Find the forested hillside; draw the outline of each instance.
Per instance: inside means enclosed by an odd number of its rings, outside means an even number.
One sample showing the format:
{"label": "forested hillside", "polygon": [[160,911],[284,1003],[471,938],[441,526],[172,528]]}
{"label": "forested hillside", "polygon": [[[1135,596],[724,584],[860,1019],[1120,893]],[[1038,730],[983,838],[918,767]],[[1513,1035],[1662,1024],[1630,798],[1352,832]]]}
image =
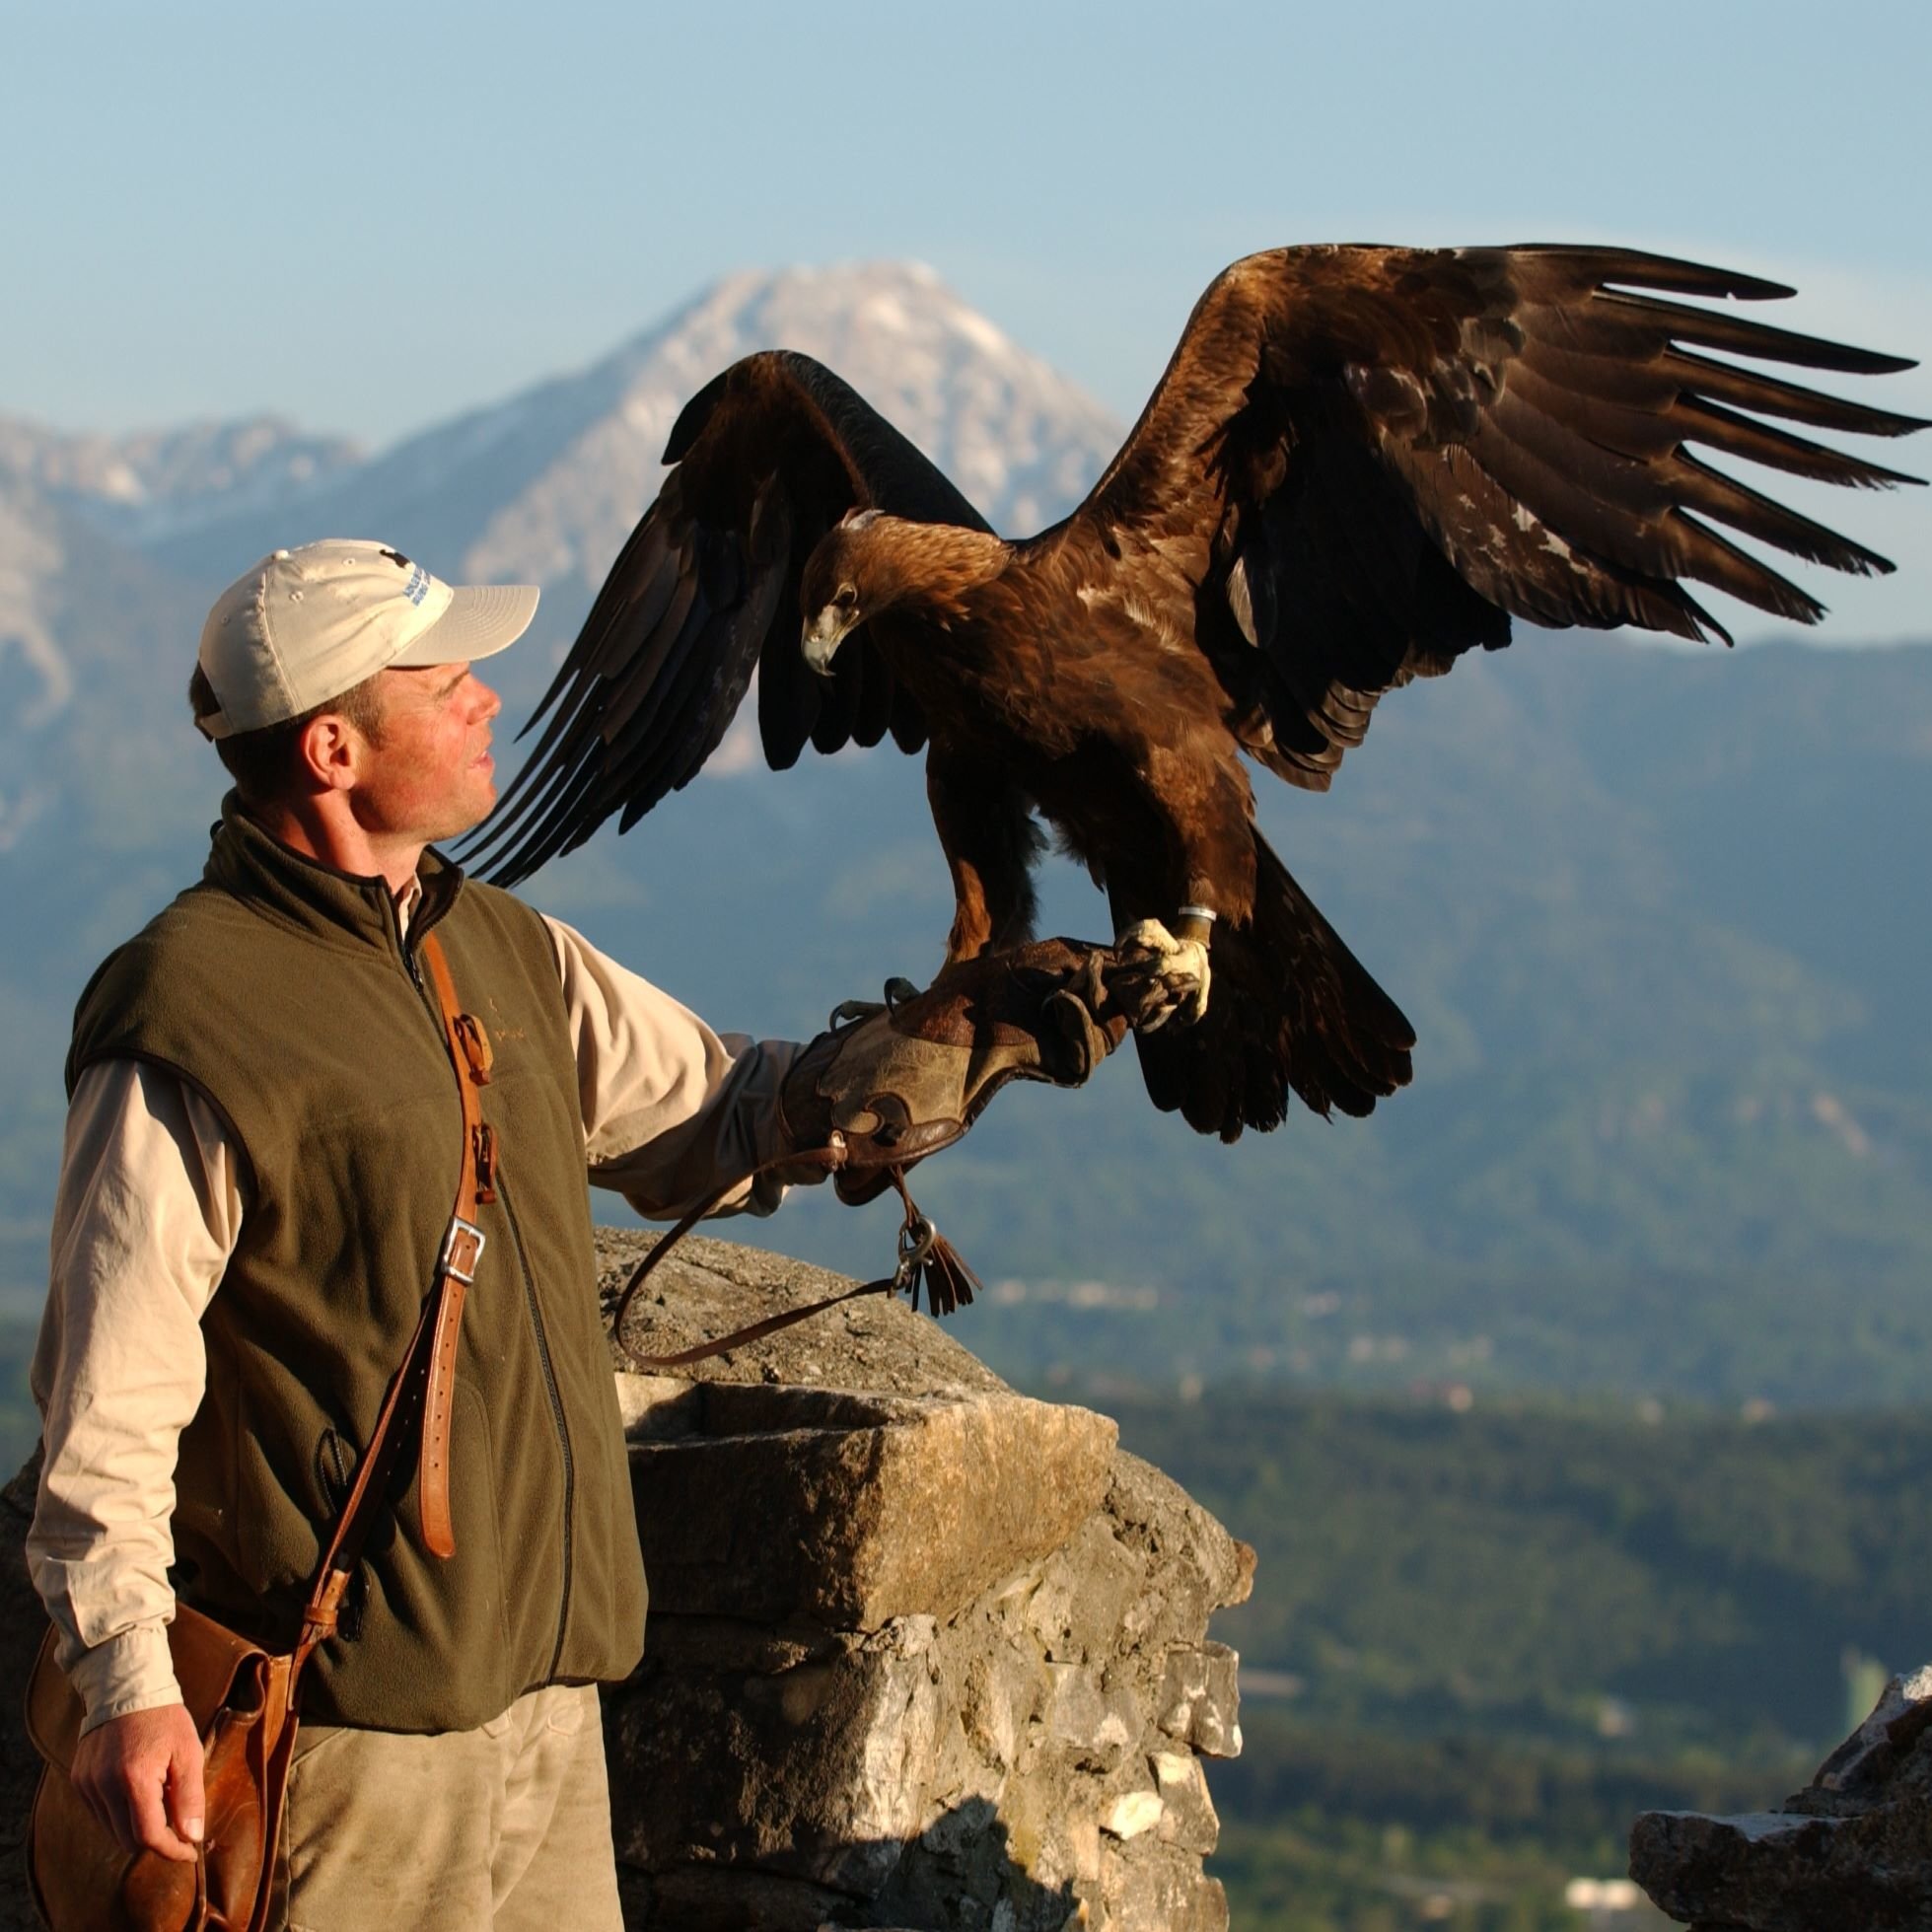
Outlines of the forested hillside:
{"label": "forested hillside", "polygon": [[1932,1420],[1922,1412],[1786,1420],[1553,1404],[1289,1396],[1278,1391],[1210,1389],[1197,1400],[1117,1403],[1123,1441],[1174,1473],[1258,1551],[1254,1596],[1215,1625],[1242,1652],[1244,1753],[1214,1770],[1213,1790],[1226,1826],[1214,1867],[1229,1887],[1235,1922],[1314,1932],[1385,1932],[1425,1919],[1469,1929],[1574,1927],[1562,1899],[1573,1875],[1620,1875],[1630,1822],[1642,1810],[1759,1811],[1805,1782],[1823,1755],[1870,1708],[1885,1669],[1912,1671],[1931,1654],[1917,1525],[1932,1502]]}
{"label": "forested hillside", "polygon": [[1907,1528],[1932,1508],[1932,1417],[1917,1409],[1878,1415],[1762,1418],[1564,1406],[1545,1400],[1358,1399],[1217,1388],[1209,1400],[1114,1403],[1125,1442],[1176,1476],[1259,1553],[1255,1595],[1216,1623],[1250,1668],[1295,1677],[1299,1718],[1354,1728],[1532,1736],[1574,1744],[1615,1735],[1646,1754],[1696,1745],[1735,1754],[1755,1741],[1821,1751],[1844,1730],[1846,1650],[1910,1669],[1932,1654],[1922,1553]]}

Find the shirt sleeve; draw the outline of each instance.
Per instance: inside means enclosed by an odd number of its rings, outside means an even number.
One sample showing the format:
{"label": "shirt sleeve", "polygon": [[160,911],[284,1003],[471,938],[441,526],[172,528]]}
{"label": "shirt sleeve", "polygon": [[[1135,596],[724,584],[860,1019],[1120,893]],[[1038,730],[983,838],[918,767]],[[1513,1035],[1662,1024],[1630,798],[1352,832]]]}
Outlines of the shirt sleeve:
{"label": "shirt sleeve", "polygon": [[52,1230],[49,1290],[30,1381],[41,1412],[44,1461],[28,1553],[31,1576],[55,1627],[57,1656],[86,1708],[83,1731],[129,1712],[180,1701],[165,1634],[176,1602],[169,1584],[178,1441],[203,1396],[206,1369],[200,1322],[238,1239],[244,1208],[238,1154],[218,1114],[201,1096],[163,1068],[115,1059],[86,1069],[70,1102]]}
{"label": "shirt sleeve", "polygon": [[576,1052],[590,1181],[621,1193],[639,1213],[651,1218],[676,1219],[728,1182],[734,1183],[715,1211],[770,1213],[786,1190],[775,1174],[750,1178],[753,1170],[785,1151],[778,1104],[783,1078],[800,1048],[792,1042],[717,1034],[676,999],[600,952],[569,925],[545,918],[556,952],[568,1021]]}

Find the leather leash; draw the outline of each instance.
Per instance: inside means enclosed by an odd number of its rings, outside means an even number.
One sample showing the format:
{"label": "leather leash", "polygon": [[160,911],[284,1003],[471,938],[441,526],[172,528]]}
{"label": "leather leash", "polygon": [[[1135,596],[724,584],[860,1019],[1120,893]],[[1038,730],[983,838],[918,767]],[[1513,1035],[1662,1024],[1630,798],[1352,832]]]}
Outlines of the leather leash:
{"label": "leather leash", "polygon": [[760,1320],[720,1338],[667,1354],[643,1354],[632,1349],[622,1336],[623,1324],[635,1295],[661,1260],[743,1181],[752,1180],[780,1168],[820,1167],[828,1175],[853,1165],[846,1136],[834,1130],[825,1147],[775,1157],[717,1189],[705,1201],[685,1214],[637,1265],[617,1300],[610,1329],[617,1348],[634,1369],[653,1370],[690,1365],[778,1332],[849,1300],[872,1294],[896,1295],[910,1288],[915,1309],[922,1278],[934,1313],[948,1313],[972,1299],[972,1289],[984,1285],[911,1199],[899,1165],[886,1170],[904,1206],[904,1220],[899,1231],[897,1263],[893,1274],[856,1285],[802,1307]]}

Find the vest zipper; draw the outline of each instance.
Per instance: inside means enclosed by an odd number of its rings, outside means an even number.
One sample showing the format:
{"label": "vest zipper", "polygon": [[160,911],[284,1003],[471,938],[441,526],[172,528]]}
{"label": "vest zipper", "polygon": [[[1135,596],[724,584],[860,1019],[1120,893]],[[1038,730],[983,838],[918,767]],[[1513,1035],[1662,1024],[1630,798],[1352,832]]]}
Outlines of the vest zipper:
{"label": "vest zipper", "polygon": [[573,1579],[574,1536],[574,1460],[563,1404],[539,1305],[512,1199],[499,1162],[497,1181],[524,1283],[528,1310],[562,1458],[564,1482],[562,1563],[562,1580],[556,1642],[546,1680],[554,1682],[565,1642]]}
{"label": "vest zipper", "polygon": [[[428,993],[415,953],[402,927],[400,914],[394,897],[385,894],[393,935],[408,975],[420,995],[427,999]],[[419,917],[422,909],[419,905],[418,918],[413,927],[418,936],[432,921],[425,922]],[[434,1015],[440,1036],[443,1029],[439,1009]]]}

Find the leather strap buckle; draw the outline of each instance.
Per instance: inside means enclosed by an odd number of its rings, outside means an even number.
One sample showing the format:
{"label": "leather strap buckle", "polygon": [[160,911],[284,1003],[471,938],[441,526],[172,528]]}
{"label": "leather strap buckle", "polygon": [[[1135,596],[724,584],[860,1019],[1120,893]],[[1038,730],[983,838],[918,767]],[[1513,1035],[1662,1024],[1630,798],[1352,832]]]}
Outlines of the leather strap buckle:
{"label": "leather strap buckle", "polygon": [[450,1022],[450,1030],[459,1046],[470,1080],[479,1086],[491,1084],[493,1065],[493,1051],[486,1028],[474,1016],[461,1011]]}
{"label": "leather strap buckle", "polygon": [[445,1235],[438,1259],[438,1270],[467,1285],[473,1282],[475,1269],[488,1240],[479,1228],[460,1216],[453,1216]]}

